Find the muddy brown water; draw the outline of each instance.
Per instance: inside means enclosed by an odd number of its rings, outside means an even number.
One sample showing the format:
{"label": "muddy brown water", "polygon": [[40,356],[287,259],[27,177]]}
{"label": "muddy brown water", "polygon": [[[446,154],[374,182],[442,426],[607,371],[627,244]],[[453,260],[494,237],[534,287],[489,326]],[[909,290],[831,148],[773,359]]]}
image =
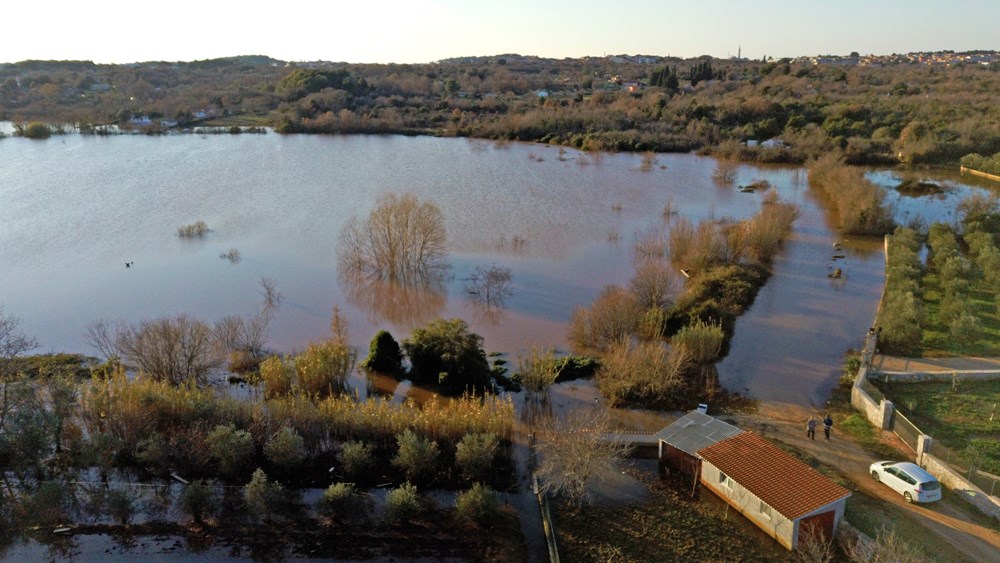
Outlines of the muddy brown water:
{"label": "muddy brown water", "polygon": [[[47,351],[96,352],[85,343],[85,326],[98,319],[136,321],[186,312],[211,322],[227,315],[252,314],[259,302],[259,278],[272,278],[286,299],[270,327],[269,345],[278,351],[294,351],[327,336],[331,309],[338,305],[349,322],[351,341],[364,351],[375,332],[384,327],[401,340],[416,326],[438,317],[462,317],[483,337],[487,351],[500,351],[515,366],[517,355],[535,345],[567,350],[566,325],[576,307],[589,304],[605,284],[626,284],[632,272],[633,244],[641,232],[665,228],[664,207],[694,221],[748,217],[758,210],[764,193],[746,193],[711,182],[715,160],[690,154],[656,154],[654,167],[643,166],[643,155],[586,153],[541,145],[398,136],[287,136],[269,134],[90,137],[70,135],[39,141],[6,137],[0,145],[0,302]],[[718,366],[723,385],[757,398],[805,406],[821,403],[834,383],[843,352],[859,345],[875,311],[884,272],[881,243],[841,238],[809,188],[802,168],[739,166],[736,185],[767,179],[782,199],[796,203],[802,211],[792,235],[774,264],[774,275],[738,324],[730,353]],[[336,239],[350,216],[366,214],[384,192],[410,192],[439,206],[444,213],[450,248],[448,276],[441,284],[420,288],[351,283],[338,268]],[[900,220],[954,218],[955,203],[983,183],[947,174],[928,178],[946,187],[941,194],[916,199],[888,191]],[[501,307],[485,307],[468,298],[463,281],[475,267],[495,264],[512,269],[513,291]],[[179,239],[177,227],[202,220],[212,229],[204,238]],[[900,181],[893,172],[873,171],[872,178],[888,187]],[[842,242],[844,258],[834,260],[833,242]],[[221,259],[231,248],[240,251],[240,261]],[[840,280],[826,277],[835,266],[844,272]],[[403,388],[395,396],[419,394],[419,390]]]}
{"label": "muddy brown water", "polygon": [[[252,313],[260,300],[257,283],[262,276],[274,279],[285,300],[270,328],[270,347],[292,352],[328,335],[330,310],[337,305],[349,321],[351,342],[364,350],[377,329],[388,328],[399,340],[420,324],[439,317],[462,317],[484,338],[485,349],[504,353],[510,365],[532,345],[567,350],[566,326],[575,307],[588,305],[605,284],[626,284],[632,272],[632,246],[640,233],[665,228],[664,207],[694,221],[752,216],[759,208],[763,196],[713,184],[714,160],[694,155],[657,155],[655,166],[644,169],[641,155],[595,155],[545,146],[397,136],[268,136],[57,137],[41,142],[10,138],[0,141],[0,302],[46,350],[94,353],[83,338],[86,325],[98,319],[133,321],[187,312],[209,321],[228,315]],[[738,320],[730,354],[717,365],[721,382],[730,389],[772,403],[802,409],[820,406],[837,380],[843,352],[860,344],[876,309],[884,274],[881,242],[840,237],[824,204],[808,189],[806,173],[801,168],[739,166],[736,185],[767,179],[782,199],[798,204],[801,214],[754,306]],[[337,236],[351,215],[364,215],[383,192],[411,192],[443,209],[450,244],[449,271],[443,283],[420,288],[352,282],[337,269]],[[3,555],[9,560],[70,556],[80,560],[131,560],[138,554],[197,559],[233,556],[222,551],[187,554],[175,538],[154,538],[136,548],[99,535],[81,538],[62,553],[33,542],[18,543]],[[900,220],[953,220],[956,202],[972,191],[990,189],[980,181],[940,173],[929,178],[945,186],[943,193],[915,198],[887,192]],[[462,282],[477,267],[495,264],[512,269],[514,290],[501,307],[485,307],[469,299]],[[423,403],[434,395],[406,382],[355,375],[350,382],[362,396],[370,392]],[[556,412],[601,402],[591,381],[557,384],[550,407]],[[669,413],[625,409],[615,414],[622,427],[652,432],[673,420]],[[178,239],[177,227],[203,219],[212,230],[200,240]],[[870,177],[888,188],[900,180],[892,171],[873,171]],[[515,442],[519,455],[526,455],[525,430],[519,423]],[[219,259],[237,248],[239,261]],[[834,267],[842,269],[841,279],[827,277]]]}

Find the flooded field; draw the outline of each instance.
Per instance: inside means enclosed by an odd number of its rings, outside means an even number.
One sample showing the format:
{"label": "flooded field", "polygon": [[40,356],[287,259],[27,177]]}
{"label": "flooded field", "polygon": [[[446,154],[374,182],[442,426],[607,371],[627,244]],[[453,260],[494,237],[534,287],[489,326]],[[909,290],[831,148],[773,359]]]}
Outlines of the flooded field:
{"label": "flooded field", "polygon": [[[349,321],[351,341],[362,348],[381,327],[403,339],[412,328],[437,317],[462,317],[484,338],[486,351],[506,353],[510,361],[534,345],[566,349],[566,325],[575,307],[589,304],[605,284],[626,284],[632,273],[632,248],[639,232],[664,226],[664,207],[694,221],[727,217],[742,219],[758,211],[762,195],[713,184],[714,160],[693,155],[657,155],[651,166],[641,155],[588,154],[543,145],[501,144],[472,140],[381,136],[283,136],[272,134],[99,138],[71,135],[40,142],[10,137],[0,142],[0,301],[41,344],[41,351],[97,352],[85,343],[85,326],[99,319],[134,321],[185,313],[210,321],[255,310],[260,277],[272,278],[286,299],[270,327],[269,347],[290,352],[327,336],[331,309],[338,305]],[[767,180],[783,199],[798,204],[801,213],[792,236],[774,264],[774,274],[749,312],[738,321],[731,352],[718,366],[723,384],[758,398],[803,405],[821,402],[834,382],[843,351],[858,345],[871,320],[881,288],[884,265],[879,241],[842,240],[808,187],[804,169],[740,166],[736,184]],[[442,284],[420,288],[354,283],[338,269],[337,238],[346,220],[369,212],[379,194],[410,192],[442,208],[450,246],[448,275]],[[462,284],[477,266],[510,267],[513,291],[502,307],[486,307],[468,298]],[[901,221],[921,215],[946,218],[956,199],[973,188],[947,178],[948,194],[909,199],[893,194]],[[202,239],[179,238],[176,228],[203,220],[211,230]],[[842,279],[829,279],[835,240],[843,244]],[[886,171],[872,176],[887,186],[899,181]],[[239,259],[225,259],[235,249]]]}

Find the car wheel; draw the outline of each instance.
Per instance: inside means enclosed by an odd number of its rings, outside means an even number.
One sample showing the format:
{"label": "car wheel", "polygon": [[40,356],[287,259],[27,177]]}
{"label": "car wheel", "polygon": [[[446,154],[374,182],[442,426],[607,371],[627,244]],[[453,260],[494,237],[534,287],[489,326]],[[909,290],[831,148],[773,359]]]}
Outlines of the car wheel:
{"label": "car wheel", "polygon": [[871,475],[874,481],[878,482],[881,480],[877,471],[873,470],[871,473]]}
{"label": "car wheel", "polygon": [[904,494],[904,498],[907,503],[911,503],[913,502],[913,498],[909,492],[905,492]]}

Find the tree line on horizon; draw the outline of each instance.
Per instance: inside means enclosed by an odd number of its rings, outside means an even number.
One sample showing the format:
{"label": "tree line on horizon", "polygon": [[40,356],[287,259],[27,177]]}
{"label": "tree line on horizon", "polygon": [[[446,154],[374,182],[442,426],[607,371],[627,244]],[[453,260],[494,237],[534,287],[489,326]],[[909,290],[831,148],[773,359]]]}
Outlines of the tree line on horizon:
{"label": "tree line on horizon", "polygon": [[956,165],[965,154],[993,155],[1000,151],[1000,111],[992,97],[1000,84],[995,68],[980,65],[853,67],[772,60],[670,59],[666,65],[611,62],[607,59],[474,59],[425,64],[286,64],[264,57],[236,57],[211,61],[101,65],[77,61],[31,61],[0,66],[0,120],[130,126],[131,117],[148,116],[156,125],[162,117],[182,126],[207,122],[194,116],[208,113],[208,123],[268,125],[283,133],[382,133],[427,134],[552,143],[588,150],[683,152],[697,150],[736,160],[797,164],[835,151],[849,164]]}

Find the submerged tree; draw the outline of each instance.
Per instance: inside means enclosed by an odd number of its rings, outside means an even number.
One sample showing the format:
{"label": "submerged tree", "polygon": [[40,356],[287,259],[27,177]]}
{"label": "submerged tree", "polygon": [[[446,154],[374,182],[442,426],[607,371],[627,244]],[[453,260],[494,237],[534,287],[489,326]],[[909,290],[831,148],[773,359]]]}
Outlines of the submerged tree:
{"label": "submerged tree", "polygon": [[511,293],[512,275],[511,268],[494,265],[488,267],[476,266],[470,276],[465,279],[464,289],[471,299],[488,307],[503,307],[506,299]]}
{"label": "submerged tree", "polygon": [[417,280],[433,276],[444,268],[447,249],[447,240],[443,214],[437,206],[429,202],[423,202],[411,194],[398,195],[390,193],[381,195],[365,221],[354,217],[349,221],[340,234],[340,260],[345,269],[366,274],[374,278],[401,281]]}

